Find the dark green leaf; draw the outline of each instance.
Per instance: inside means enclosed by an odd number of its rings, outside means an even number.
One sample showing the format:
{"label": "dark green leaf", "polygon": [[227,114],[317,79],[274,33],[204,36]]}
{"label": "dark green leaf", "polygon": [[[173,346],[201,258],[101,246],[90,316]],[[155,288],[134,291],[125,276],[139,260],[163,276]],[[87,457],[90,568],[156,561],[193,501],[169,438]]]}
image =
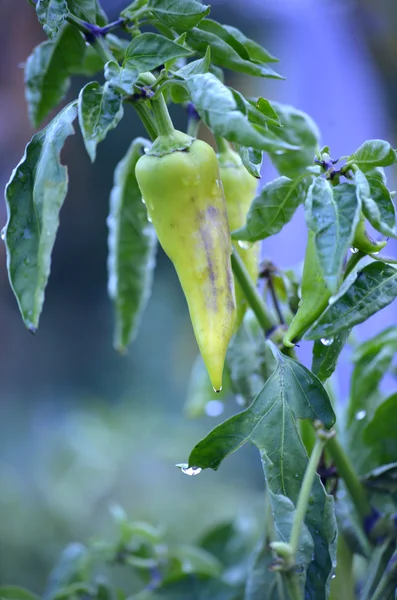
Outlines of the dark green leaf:
{"label": "dark green leaf", "polygon": [[63,99],[69,88],[70,84],[69,72],[82,61],[85,50],[85,43],[79,31],[70,25],[64,25],[56,37],[37,46],[27,60],[25,68],[25,86],[29,117],[33,126],[37,127],[53,108]]}
{"label": "dark green leaf", "polygon": [[162,598],[168,600],[200,600],[241,600],[241,594],[236,588],[222,582],[221,579],[206,578],[202,578],[195,575],[186,575],[183,579],[173,582],[163,584],[160,588],[155,590],[154,598]]}
{"label": "dark green leaf", "polygon": [[218,559],[222,563],[224,567],[232,569],[236,575],[236,566],[241,568],[242,581],[246,580],[246,568],[256,541],[258,537],[258,524],[256,519],[250,519],[246,514],[232,522],[218,523],[203,535],[199,542],[200,546],[204,548]]}
{"label": "dark green leaf", "polygon": [[313,349],[312,372],[324,383],[334,372],[340,355],[350,334],[350,330],[346,330],[334,336],[334,340],[328,340],[326,344],[318,340],[313,344]]}
{"label": "dark green leaf", "polygon": [[196,26],[210,11],[210,7],[202,4],[194,0],[148,0],[147,6],[158,19],[167,26],[178,31],[186,31]]}
{"label": "dark green leaf", "polygon": [[244,45],[239,42],[237,38],[233,35],[224,27],[216,21],[209,19],[205,19],[200,23],[199,28],[201,30],[212,34],[216,36],[222,40],[237,52],[238,55],[245,60],[250,60],[249,54]]}
{"label": "dark green leaf", "polygon": [[321,177],[316,177],[309,188],[305,205],[305,215],[307,226],[315,233],[315,243],[318,261],[328,288],[332,293],[336,293],[340,283],[344,260],[353,240],[355,231],[360,218],[361,203],[356,192],[356,186],[349,183],[343,183],[333,187],[329,182]]}
{"label": "dark green leaf", "polygon": [[[85,46],[85,51],[83,60],[69,69],[71,74],[79,74],[87,76],[91,76],[103,71],[104,67],[104,62],[95,49],[91,46]],[[109,33],[105,38],[107,45],[117,60],[124,61],[126,50],[128,46],[128,41]],[[115,65],[118,63],[107,63]]]}
{"label": "dark green leaf", "polygon": [[396,162],[397,158],[396,152],[388,142],[376,139],[374,140],[369,140],[363,143],[348,159],[347,163],[353,163],[363,170],[371,169],[378,166],[382,167],[391,165]]}
{"label": "dark green leaf", "polygon": [[[216,24],[216,34],[207,29],[209,21],[206,20],[201,22],[198,26],[190,30],[187,34],[186,40],[189,46],[198,52],[204,55],[208,46],[211,48],[211,55],[213,63],[222,67],[254,76],[275,78],[280,79],[282,77],[266,64],[257,62],[252,62],[245,47],[232,37],[233,45],[229,44],[231,34],[219,24]],[[246,58],[243,58],[236,49],[237,45]],[[215,27],[210,25],[209,30]]]}
{"label": "dark green leaf", "polygon": [[66,107],[51,121],[47,127],[35,135],[27,146],[22,160],[14,170],[5,192],[8,219],[4,234],[7,254],[7,266],[10,282],[18,303],[25,324],[32,331],[36,331],[44,300],[44,292],[50,272],[51,256],[59,223],[59,213],[66,195],[68,186],[67,169],[60,162],[60,154],[67,137],[75,132],[72,125],[77,113],[75,102]]}
{"label": "dark green leaf", "polygon": [[397,438],[396,434],[397,428],[397,392],[382,402],[377,408],[372,419],[365,428],[363,435],[364,442],[372,447],[376,453],[379,464],[389,463],[397,460]]}
{"label": "dark green leaf", "polygon": [[201,417],[206,414],[206,409],[209,402],[223,402],[227,396],[228,388],[227,374],[224,371],[223,380],[223,384],[221,392],[215,392],[212,386],[203,360],[199,353],[193,365],[189,380],[184,409],[185,414],[190,418],[196,418]]}
{"label": "dark green leaf", "polygon": [[263,335],[263,331],[252,311],[248,310],[239,329],[232,339],[227,352],[227,363],[230,376],[231,386],[236,398],[240,405],[248,406],[262,389],[265,383],[274,371],[275,365],[273,354],[266,343]]}
{"label": "dark green leaf", "polygon": [[115,172],[114,185],[111,195],[108,223],[109,231],[108,244],[109,248],[108,267],[108,286],[109,294],[115,304],[116,322],[114,344],[117,349],[124,350],[135,335],[151,292],[152,279],[155,262],[156,240],[154,229],[148,221],[146,208],[142,201],[141,195],[135,176],[135,166],[141,155],[141,150],[150,143],[138,137],[132,143],[126,155],[118,165]]}
{"label": "dark green leaf", "polygon": [[177,559],[181,564],[183,573],[194,573],[210,577],[219,577],[222,570],[222,563],[209,552],[202,548],[185,544],[183,545],[174,546],[171,550],[171,556]]}
{"label": "dark green leaf", "polygon": [[272,105],[267,99],[260,97],[254,103],[252,100],[252,104],[255,105],[256,109],[260,111],[265,118],[266,118],[268,122],[271,122],[276,125],[281,124],[277,113],[274,109]]}
{"label": "dark green leaf", "polygon": [[[302,365],[283,355],[272,346],[277,363],[276,369],[250,407],[218,426],[194,448],[189,458],[189,465],[204,468],[217,469],[224,458],[239,448],[247,441],[254,443],[260,449],[266,478],[270,492],[274,495],[280,494],[289,498],[295,505],[299,494],[301,483],[308,461],[307,455],[298,433],[296,420],[300,418],[313,420],[319,419],[328,427],[332,426],[335,417],[327,393],[317,378]],[[313,598],[325,598],[335,553],[334,545],[336,534],[336,529],[332,509],[332,500],[326,493],[317,476],[314,483],[308,510],[305,520],[315,545],[314,558],[308,569],[307,586]],[[280,528],[283,521],[277,521],[276,507],[272,506],[276,529]]]}
{"label": "dark green leaf", "polygon": [[304,200],[307,192],[308,182],[300,178],[293,180],[286,177],[281,177],[265,185],[253,202],[247,215],[247,222],[245,226],[232,233],[232,239],[245,240],[252,242],[264,239],[278,233],[292,218],[297,208]]}
{"label": "dark green leaf", "polygon": [[16,586],[8,586],[4,585],[0,587],[0,600],[40,600],[40,597],[24,588]]}
{"label": "dark green leaf", "polygon": [[101,8],[97,0],[67,0],[68,6],[71,13],[76,16],[92,24],[97,24],[97,18],[99,17],[100,24],[104,24],[104,20],[105,14]]}
{"label": "dark green leaf", "polygon": [[280,174],[289,177],[293,179],[304,172],[308,166],[313,165],[315,153],[319,142],[320,134],[317,126],[313,120],[305,113],[291,106],[272,101],[272,106],[278,115],[281,126],[269,124],[269,129],[275,133],[286,142],[298,148],[296,149],[281,153],[270,152],[270,158]]}
{"label": "dark green leaf", "polygon": [[397,351],[397,327],[393,326],[386,329],[369,340],[360,344],[353,354],[352,360],[355,365],[351,380],[351,387],[350,400],[348,410],[348,417],[350,423],[352,421],[360,410],[366,410],[367,399],[378,387],[381,380],[388,370]]}
{"label": "dark green leaf", "polygon": [[312,339],[329,338],[366,320],[371,316],[392,302],[397,295],[397,270],[389,265],[379,262],[373,262],[358,272],[357,278],[347,291],[337,295],[325,311],[305,335],[303,339]]}
{"label": "dark green leaf", "polygon": [[66,0],[37,0],[36,9],[38,19],[47,35],[51,38],[57,34],[59,30],[69,12]]}
{"label": "dark green leaf", "polygon": [[248,38],[238,29],[234,27],[227,25],[223,25],[223,29],[233,36],[247,51],[251,61],[256,61],[260,63],[278,62],[278,59],[276,58],[260,45]]}
{"label": "dark green leaf", "polygon": [[246,169],[253,177],[258,178],[262,178],[260,173],[263,160],[263,152],[252,148],[247,148],[242,146],[238,144],[235,144],[237,152],[238,152]]}
{"label": "dark green leaf", "polygon": [[192,55],[192,53],[189,49],[172,41],[161,35],[153,33],[143,33],[133,39],[127,48],[126,53],[126,58],[123,67],[138,72],[150,71],[160,66],[165,62],[175,58]]}
{"label": "dark green leaf", "polygon": [[123,115],[123,110],[122,99],[119,93],[115,91],[108,82],[102,87],[98,82],[90,82],[80,92],[78,102],[78,112],[80,128],[82,133],[85,146],[92,162],[95,162],[97,144],[105,139],[108,132],[117,126]]}
{"label": "dark green leaf", "polygon": [[82,545],[78,543],[73,543],[66,547],[59,560],[49,577],[43,596],[43,600],[52,600],[56,597],[58,592],[68,585],[81,580],[80,577],[83,564],[87,554],[87,549]]}
{"label": "dark green leaf", "polygon": [[260,150],[273,150],[290,148],[291,146],[269,131],[249,122],[248,117],[239,110],[232,93],[212,72],[202,75],[195,75],[189,78],[185,84],[197,111],[204,122],[212,131],[216,135],[224,137],[229,141]]}
{"label": "dark green leaf", "polygon": [[378,231],[390,237],[397,238],[396,216],[396,212],[392,197],[390,192],[384,183],[375,175],[367,175],[367,179],[369,186],[369,194],[363,195],[363,212],[373,227]]}

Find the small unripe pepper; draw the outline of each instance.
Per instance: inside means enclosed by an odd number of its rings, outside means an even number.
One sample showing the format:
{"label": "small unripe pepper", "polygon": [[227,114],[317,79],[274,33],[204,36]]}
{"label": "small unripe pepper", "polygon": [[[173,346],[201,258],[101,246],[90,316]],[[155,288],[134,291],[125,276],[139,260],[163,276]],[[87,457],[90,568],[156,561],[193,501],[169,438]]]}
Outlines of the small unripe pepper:
{"label": "small unripe pepper", "polygon": [[385,247],[387,243],[387,241],[377,242],[370,237],[367,232],[365,228],[365,216],[361,213],[361,217],[355,232],[355,235],[352,243],[352,247],[362,252],[367,254],[378,253],[381,249]]}
{"label": "small unripe pepper", "polygon": [[215,151],[206,143],[169,128],[169,132],[158,137],[149,152],[138,160],[136,167],[136,177],[159,241],[175,267],[186,298],[196,339],[213,387],[218,392],[222,386],[222,375],[227,348],[235,327],[236,306],[233,275],[231,268],[231,240],[224,195]]}
{"label": "small unripe pepper", "polygon": [[332,294],[327,287],[323,278],[317,255],[315,244],[315,234],[309,230],[302,277],[301,288],[301,298],[298,306],[298,310],[291,323],[283,341],[284,346],[289,347],[294,347],[294,340],[300,339],[307,330],[322,313],[326,309],[329,300]]}
{"label": "small unripe pepper", "polygon": [[[224,142],[220,144],[218,159],[221,178],[224,190],[230,227],[231,232],[245,226],[247,214],[252,202],[256,195],[258,181],[246,170],[238,153],[234,151]],[[255,243],[247,246],[234,243],[235,248],[245,265],[249,274],[254,282],[257,280],[259,268],[259,243]],[[235,281],[235,285],[237,312],[236,327],[237,329],[242,321],[248,305],[245,295],[237,281]]]}

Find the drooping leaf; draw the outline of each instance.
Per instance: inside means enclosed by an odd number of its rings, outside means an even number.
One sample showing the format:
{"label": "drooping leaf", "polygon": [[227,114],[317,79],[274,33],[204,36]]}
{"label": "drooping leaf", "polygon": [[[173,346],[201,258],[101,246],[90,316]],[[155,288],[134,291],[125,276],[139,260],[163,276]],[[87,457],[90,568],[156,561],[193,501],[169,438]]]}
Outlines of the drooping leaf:
{"label": "drooping leaf", "polygon": [[12,586],[2,585],[0,588],[0,600],[40,600],[39,596],[29,591],[24,588],[17,586]]}
{"label": "drooping leaf", "polygon": [[200,74],[189,77],[185,84],[194,105],[201,118],[214,134],[224,137],[229,141],[260,150],[273,151],[290,149],[291,145],[280,138],[276,134],[250,122],[248,116],[242,113],[239,109],[231,91],[212,73]]}
{"label": "drooping leaf", "polygon": [[278,233],[292,218],[297,208],[305,199],[308,187],[308,181],[301,178],[293,180],[286,177],[280,177],[265,185],[253,202],[247,215],[247,222],[245,226],[232,233],[232,239],[245,240],[251,242],[264,239]]}
{"label": "drooping leaf", "polygon": [[191,55],[192,51],[185,47],[161,35],[154,33],[143,33],[133,39],[127,48],[126,53],[126,57],[122,67],[138,72],[150,71],[160,66],[165,62],[175,58],[184,57]]}
{"label": "drooping leaf", "polygon": [[75,133],[72,124],[77,114],[75,101],[65,108],[41,131],[33,136],[20,163],[13,171],[5,193],[8,220],[4,233],[7,256],[7,267],[11,286],[16,297],[25,324],[32,332],[37,329],[44,300],[44,293],[50,272],[52,250],[54,245],[59,223],[59,213],[66,195],[68,186],[67,169],[60,163],[60,154],[67,137]]}
{"label": "drooping leaf", "polygon": [[81,571],[83,567],[83,563],[87,553],[86,547],[78,543],[73,543],[66,547],[53,570],[50,574],[43,596],[43,600],[52,600],[57,597],[58,592],[68,585],[80,579]]}
{"label": "drooping leaf", "polygon": [[334,297],[333,301],[309,330],[304,334],[304,339],[311,340],[323,338],[328,339],[345,330],[365,321],[371,316],[392,302],[397,297],[397,270],[389,265],[377,261],[367,265],[359,272],[354,282],[347,290],[343,290]]}
{"label": "drooping leaf", "polygon": [[378,464],[390,463],[396,461],[397,457],[397,438],[396,434],[397,428],[397,392],[382,402],[377,408],[372,419],[367,425],[363,433],[364,442],[372,447],[377,456]]}
{"label": "drooping leaf", "polygon": [[65,97],[70,85],[70,71],[81,62],[85,51],[85,43],[79,31],[71,25],[62,26],[57,36],[50,40],[42,43],[37,46],[27,60],[25,68],[25,86],[29,117],[33,126],[37,127],[54,107]]}
{"label": "drooping leaf", "polygon": [[274,371],[275,365],[274,357],[269,347],[266,343],[263,335],[263,331],[251,310],[248,310],[240,327],[232,339],[228,349],[226,361],[228,366],[232,390],[236,396],[236,399],[240,405],[248,406],[261,391],[265,383]]}
{"label": "drooping leaf", "polygon": [[[296,419],[301,418],[313,420],[319,419],[328,427],[332,426],[335,417],[327,393],[317,378],[302,365],[281,354],[273,347],[278,366],[250,407],[219,425],[194,448],[189,458],[189,466],[217,469],[224,458],[249,441],[256,445],[260,450],[266,479],[271,494],[275,495],[280,494],[289,498],[292,503],[296,504],[302,480],[308,461],[307,455],[298,433]],[[314,558],[308,567],[306,588],[314,598],[326,598],[335,552],[334,544],[336,535],[336,527],[333,515],[332,500],[326,493],[318,477],[316,477],[311,496],[312,501],[306,515],[305,522],[314,541]],[[276,530],[282,526],[282,521],[277,519],[277,512],[273,507],[273,514]]]}
{"label": "drooping leaf", "polygon": [[396,162],[397,158],[396,152],[389,143],[383,140],[375,139],[373,140],[368,140],[361,145],[348,159],[347,162],[356,164],[360,169],[364,170],[371,169],[375,167],[382,167],[391,165]]}
{"label": "drooping leaf", "polygon": [[261,63],[278,62],[278,59],[271,54],[264,48],[260,45],[254,41],[246,37],[245,34],[235,27],[227,25],[223,25],[223,29],[229,33],[245,48],[248,53],[250,60],[254,62],[255,61]]}
{"label": "drooping leaf", "polygon": [[152,11],[156,18],[167,26],[178,31],[186,31],[196,26],[204,17],[208,15],[210,11],[210,7],[194,0],[148,0],[147,6]]}
{"label": "drooping leaf", "polygon": [[69,12],[66,0],[38,0],[36,7],[37,16],[39,21],[43,27],[46,34],[51,38],[57,35],[60,28]]}
{"label": "drooping leaf", "polygon": [[316,340],[313,346],[312,372],[324,383],[328,379],[329,379],[335,370],[340,355],[350,334],[351,331],[348,329],[336,335],[333,339],[327,340],[324,345],[324,341]]}
{"label": "drooping leaf", "polygon": [[222,67],[254,76],[280,79],[283,78],[264,62],[260,62],[252,61],[246,48],[224,28],[219,24],[206,19],[198,24],[198,26],[188,31],[186,40],[189,46],[201,54],[205,54],[207,47],[210,46],[212,59],[213,63]]}
{"label": "drooping leaf", "polygon": [[116,127],[120,121],[123,115],[122,97],[107,81],[103,87],[98,82],[90,82],[84,86],[80,92],[78,102],[78,112],[80,128],[82,133],[85,146],[92,162],[95,162],[97,144],[105,139],[108,132]]}
{"label": "drooping leaf", "polygon": [[337,291],[341,278],[344,259],[352,243],[355,231],[360,218],[361,202],[356,191],[356,186],[349,183],[343,183],[332,187],[329,182],[321,177],[316,177],[309,188],[305,205],[305,215],[307,226],[315,233],[315,244],[318,261],[328,288],[333,294]]}
{"label": "drooping leaf", "polygon": [[369,194],[363,195],[363,212],[373,227],[378,231],[393,238],[397,239],[396,210],[390,192],[384,183],[375,175],[365,175],[369,186]]}
{"label": "drooping leaf", "polygon": [[280,175],[284,175],[293,179],[300,175],[311,165],[313,165],[315,153],[320,139],[320,132],[315,122],[304,112],[299,110],[294,107],[277,102],[272,101],[272,106],[278,116],[281,127],[274,124],[269,124],[269,129],[295,148],[284,152],[270,152],[270,157]]}
{"label": "drooping leaf", "polygon": [[115,171],[114,184],[111,194],[110,205],[110,212],[108,220],[109,233],[108,242],[109,251],[108,262],[108,290],[115,307],[116,322],[114,340],[115,347],[120,350],[125,349],[135,335],[151,292],[153,270],[155,265],[156,237],[153,228],[147,219],[147,213],[135,176],[135,166],[141,155],[142,149],[150,143],[138,137],[132,143],[126,155],[118,165]]}
{"label": "drooping leaf", "polygon": [[360,344],[355,351],[352,357],[354,368],[351,379],[351,384],[350,399],[348,409],[348,421],[351,422],[360,410],[366,409],[366,403],[367,399],[378,387],[381,380],[388,370],[397,351],[397,326],[391,326],[370,339]]}
{"label": "drooping leaf", "polygon": [[242,146],[238,144],[235,144],[237,152],[238,152],[242,160],[243,164],[249,173],[254,177],[258,179],[261,178],[261,168],[263,160],[263,152],[252,148],[247,148]]}

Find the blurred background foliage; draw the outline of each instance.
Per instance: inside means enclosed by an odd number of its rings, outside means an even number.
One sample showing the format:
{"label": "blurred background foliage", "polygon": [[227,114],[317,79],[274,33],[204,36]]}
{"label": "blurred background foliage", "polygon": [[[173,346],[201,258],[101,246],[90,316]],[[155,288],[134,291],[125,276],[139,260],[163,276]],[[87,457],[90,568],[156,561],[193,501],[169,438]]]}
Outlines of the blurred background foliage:
{"label": "blurred background foliage", "polygon": [[[62,158],[69,165],[70,186],[61,221],[39,333],[33,337],[24,328],[3,267],[0,276],[0,584],[19,583],[41,593],[47,574],[66,543],[106,535],[110,530],[109,506],[119,502],[133,519],[144,519],[166,527],[168,539],[190,542],[213,523],[242,515],[253,519],[262,512],[262,480],[259,458],[253,449],[245,449],[228,460],[218,473],[208,472],[196,478],[185,477],[173,464],[185,461],[193,445],[225,415],[192,421],[182,415],[189,375],[197,351],[184,299],[170,262],[159,252],[154,290],[138,336],[128,355],[121,358],[112,348],[112,309],[106,294],[107,212],[114,167],[128,148],[131,138],[145,133],[132,109],[127,108],[123,123],[100,145],[95,165],[90,164],[78,132],[68,143]],[[335,155],[351,153],[368,137],[383,137],[396,145],[397,97],[397,14],[394,0],[342,0],[324,4],[311,0],[282,0],[269,6],[261,0],[229,1],[213,0],[212,18],[238,26],[281,59],[278,70],[288,78],[283,82],[232,79],[246,95],[256,94],[296,105],[313,116]],[[3,188],[32,133],[27,118],[23,86],[23,63],[35,45],[45,37],[27,0],[1,0],[0,9],[2,28],[0,64],[0,183]],[[306,240],[301,213],[278,237],[265,241],[263,253],[281,267],[294,266],[303,255]],[[363,336],[371,335],[395,319],[395,304],[371,319]],[[347,393],[349,373],[346,358],[338,372],[341,402]],[[112,20],[126,2],[101,0]],[[186,118],[179,108],[172,112],[177,128],[185,128]],[[74,98],[85,80],[76,78],[68,97]],[[268,163],[264,165],[263,182],[276,175]],[[310,356],[310,343],[300,349],[305,361]],[[6,223],[5,206],[0,205],[0,222]],[[225,412],[231,413],[238,408],[232,399]],[[0,250],[5,265],[4,247]]]}

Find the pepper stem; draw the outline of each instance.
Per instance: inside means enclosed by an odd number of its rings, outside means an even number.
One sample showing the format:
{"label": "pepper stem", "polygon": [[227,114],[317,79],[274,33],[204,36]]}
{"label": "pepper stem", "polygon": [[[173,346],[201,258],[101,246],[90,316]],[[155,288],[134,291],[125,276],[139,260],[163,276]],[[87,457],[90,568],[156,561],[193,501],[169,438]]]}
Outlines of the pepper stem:
{"label": "pepper stem", "polygon": [[[168,110],[163,94],[161,93],[155,98],[151,98],[151,104],[157,126],[158,134],[162,136],[172,135],[175,129]],[[148,72],[140,75],[139,80],[148,85],[152,85],[156,83],[156,79],[152,73]]]}

